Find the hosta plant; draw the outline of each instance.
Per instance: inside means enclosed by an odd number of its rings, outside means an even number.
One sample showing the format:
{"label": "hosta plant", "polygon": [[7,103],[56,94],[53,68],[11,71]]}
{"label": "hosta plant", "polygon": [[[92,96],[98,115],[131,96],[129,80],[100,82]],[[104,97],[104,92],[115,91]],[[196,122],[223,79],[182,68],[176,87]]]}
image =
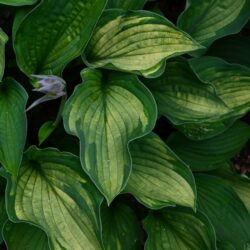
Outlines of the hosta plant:
{"label": "hosta plant", "polygon": [[0,207],[1,249],[18,250],[140,250],[250,250],[250,167],[250,148],[248,142],[250,138],[250,121],[248,113],[250,109],[250,0],[177,0],[0,0]]}

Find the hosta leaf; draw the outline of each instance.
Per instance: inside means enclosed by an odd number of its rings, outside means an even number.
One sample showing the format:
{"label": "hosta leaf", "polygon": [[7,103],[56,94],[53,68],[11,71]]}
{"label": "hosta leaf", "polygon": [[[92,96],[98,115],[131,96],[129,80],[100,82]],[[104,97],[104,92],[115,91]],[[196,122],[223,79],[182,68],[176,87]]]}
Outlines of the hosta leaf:
{"label": "hosta leaf", "polygon": [[[93,29],[106,3],[106,0],[43,0],[38,7],[28,14],[19,27],[15,35],[14,44],[18,64],[21,70],[28,75],[35,74],[60,74],[66,64],[79,55],[84,48],[89,39]],[[44,13],[46,13],[46,18],[44,18]]]}
{"label": "hosta leaf", "polygon": [[[8,216],[6,212],[5,195],[5,186],[6,182],[4,178],[0,177],[0,231],[2,232],[2,230],[5,223],[8,219]],[[2,233],[1,232],[0,234],[0,245],[3,241]]]}
{"label": "hosta leaf", "polygon": [[235,250],[235,247],[231,245],[231,244],[227,242],[223,242],[217,241],[217,249],[220,250]]}
{"label": "hosta leaf", "polygon": [[102,67],[141,74],[147,77],[155,77],[159,75],[163,72],[165,59],[171,57],[195,50],[202,47],[186,34],[178,29],[165,18],[154,13],[145,11],[136,11],[106,10],[103,14],[86,49],[85,56],[85,61],[89,66],[96,67]]}
{"label": "hosta leaf", "polygon": [[50,250],[48,243],[48,239],[45,233],[40,229],[30,224],[26,223],[13,223],[9,220],[5,225],[4,227],[3,234],[5,242],[9,250],[18,250],[16,249],[23,250]]}
{"label": "hosta leaf", "polygon": [[[19,221],[29,222],[40,227],[48,234],[50,249],[90,249],[97,250],[102,249],[100,241],[100,232],[99,209],[102,198],[87,176],[84,175],[78,158],[70,153],[60,152],[54,149],[47,149],[41,150],[31,147],[24,156],[22,166],[16,183],[9,181],[7,191],[7,210],[11,220],[18,222]],[[11,187],[14,191],[10,192]]]}
{"label": "hosta leaf", "polygon": [[192,37],[202,44],[208,47],[213,41],[221,37],[239,32],[249,19],[250,2],[247,0],[223,0],[225,1],[217,0],[207,0],[203,1],[197,0],[188,0],[187,2],[186,9],[180,16],[178,20],[178,27],[189,33]]}
{"label": "hosta leaf", "polygon": [[37,2],[37,0],[0,0],[0,4],[10,5],[17,6],[27,5],[31,5]]}
{"label": "hosta leaf", "polygon": [[218,166],[215,164],[223,163],[231,158],[236,155],[250,138],[250,126],[245,123],[238,121],[226,131],[223,133],[210,139],[199,141],[194,141],[190,140],[185,137],[180,133],[172,133],[168,139],[168,144],[179,157],[186,163],[190,166],[192,170],[197,171],[205,171],[217,168]]}
{"label": "hosta leaf", "polygon": [[232,111],[226,116],[229,117],[241,116],[247,113],[250,109],[250,69],[247,68],[240,65],[227,63],[221,59],[213,57],[200,57],[202,58],[191,59],[190,64],[198,76],[201,80],[207,83],[211,83],[215,88],[217,94]]}
{"label": "hosta leaf", "polygon": [[117,8],[127,10],[132,10],[143,9],[143,7],[147,1],[147,0],[115,0],[108,0],[108,2],[106,8]]}
{"label": "hosta leaf", "polygon": [[133,162],[133,168],[125,191],[132,193],[138,200],[148,207],[153,209],[157,209],[168,205],[172,206],[177,204],[195,209],[196,203],[196,191],[194,179],[191,171],[167,146],[156,134],[150,134],[135,141],[131,145],[130,150]]}
{"label": "hosta leaf", "polygon": [[214,42],[208,50],[206,55],[212,56],[219,57],[230,63],[235,63],[239,64],[244,65],[250,68],[250,38],[245,36],[237,35],[232,35],[218,40]]}
{"label": "hosta leaf", "polygon": [[2,83],[0,83],[0,143],[0,161],[3,166],[7,171],[13,175],[13,179],[17,177],[19,167],[21,163],[26,136],[26,130],[27,122],[25,112],[25,107],[27,100],[27,94],[23,87],[12,78],[8,78]]}
{"label": "hosta leaf", "polygon": [[2,81],[2,77],[4,73],[5,63],[5,45],[8,39],[7,35],[0,29],[0,82]]}
{"label": "hosta leaf", "polygon": [[250,216],[247,210],[244,205],[231,187],[222,179],[217,177],[206,175],[196,175],[196,181],[198,193],[198,209],[203,212],[208,216],[215,228],[216,233],[219,241],[223,242],[227,242],[233,245],[237,250],[246,249],[247,243],[250,239]]}
{"label": "hosta leaf", "polygon": [[148,250],[164,250],[168,249],[179,250],[202,250],[216,250],[215,241],[215,235],[214,230],[211,224],[207,218],[201,212],[194,213],[189,210],[178,208],[169,208],[158,211],[151,212],[144,222],[144,226],[148,236],[145,249]]}
{"label": "hosta leaf", "polygon": [[153,94],[158,105],[159,113],[169,118],[172,123],[176,125],[187,123],[203,122],[208,120],[215,119],[229,111],[225,104],[216,96],[212,86],[201,82],[192,71],[187,61],[182,58],[169,60],[166,64],[166,70],[159,78],[153,79],[145,79],[144,82]]}
{"label": "hosta leaf", "polygon": [[250,178],[245,175],[240,175],[234,171],[230,163],[225,163],[223,166],[212,172],[212,174],[219,176],[225,180],[232,186],[234,190],[238,195],[239,196],[250,213],[250,195],[249,197],[250,191]]}
{"label": "hosta leaf", "polygon": [[43,143],[51,134],[55,129],[56,127],[54,123],[55,122],[50,121],[48,121],[44,123],[40,128],[38,134],[39,145]]}
{"label": "hosta leaf", "polygon": [[80,154],[82,165],[85,170],[108,201],[110,203],[115,196],[120,193],[126,184],[131,170],[131,161],[128,149],[128,143],[132,140],[148,133],[152,130],[155,124],[157,114],[155,102],[151,94],[134,75],[115,72],[103,72],[93,69],[85,69],[82,73],[84,84],[79,85],[66,104],[64,112],[64,125],[67,132],[79,137],[81,147]]}
{"label": "hosta leaf", "polygon": [[104,203],[101,211],[103,239],[103,244],[106,250],[112,250],[116,249],[123,250],[139,250],[139,241],[138,241],[140,237],[141,231],[140,225],[135,213],[130,207],[124,204],[115,202],[115,204],[113,204],[109,207]]}

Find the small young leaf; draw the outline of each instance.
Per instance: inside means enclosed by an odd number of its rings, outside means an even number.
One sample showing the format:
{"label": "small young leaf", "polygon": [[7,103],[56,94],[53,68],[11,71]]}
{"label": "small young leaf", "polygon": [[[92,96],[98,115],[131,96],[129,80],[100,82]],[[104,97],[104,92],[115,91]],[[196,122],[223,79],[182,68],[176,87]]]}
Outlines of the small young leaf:
{"label": "small young leaf", "polygon": [[154,77],[158,76],[164,71],[165,65],[164,63],[167,58],[175,56],[199,49],[201,46],[185,33],[181,31],[166,19],[159,15],[151,12],[143,11],[133,11],[111,10],[107,10],[103,14],[85,51],[85,62],[92,67],[101,67],[140,74],[146,77]]}
{"label": "small young leaf", "polygon": [[200,58],[191,59],[190,64],[194,71],[197,75],[203,82],[212,84],[215,88],[217,94],[223,101],[231,110],[226,116],[227,118],[233,117],[242,116],[247,113],[250,109],[250,69],[240,65],[236,64],[230,64],[218,58],[205,56]]}
{"label": "small young leaf", "polygon": [[[18,64],[21,70],[28,76],[32,74],[51,74],[58,75],[70,61],[79,56],[89,39],[93,29],[106,3],[106,0],[43,0],[39,5],[39,6],[29,13],[21,23],[15,35],[14,44]],[[44,16],[46,13],[46,19]]]}
{"label": "small young leaf", "polygon": [[178,27],[179,27],[191,35],[195,39],[203,45],[208,47],[213,41],[221,37],[239,32],[244,25],[246,24],[250,17],[249,13],[250,7],[250,1],[246,0],[222,0],[208,0],[204,1],[198,0],[188,0],[186,4],[186,9],[180,16],[178,20]]}
{"label": "small young leaf", "polygon": [[227,242],[233,245],[237,249],[247,249],[247,243],[250,239],[250,216],[247,210],[242,202],[231,187],[222,179],[218,177],[202,174],[196,176],[196,180],[198,195],[198,209],[206,214],[211,221],[215,229],[218,240],[222,242]]}
{"label": "small young leaf", "polygon": [[1,28],[0,29],[0,82],[2,81],[3,73],[4,75],[5,61],[5,45],[8,40],[8,36],[3,32]]}
{"label": "small young leaf", "polygon": [[103,241],[103,245],[105,246],[105,250],[112,250],[116,249],[123,250],[138,250],[139,240],[141,232],[140,224],[138,220],[134,211],[130,207],[126,205],[121,203],[117,203],[113,204],[109,207],[104,203],[101,212],[102,223]]}
{"label": "small young leaf", "polygon": [[93,69],[85,69],[82,73],[84,84],[80,84],[66,103],[63,116],[64,120],[64,125],[67,132],[76,136],[80,139],[80,155],[82,166],[85,171],[91,178],[99,189],[104,194],[109,204],[117,194],[119,194],[126,185],[131,169],[131,158],[128,151],[128,143],[133,140],[150,132],[153,128],[155,124],[157,115],[156,104],[151,94],[137,78],[135,75],[115,72],[103,72]]}
{"label": "small young leaf", "polygon": [[40,128],[38,133],[39,145],[41,145],[51,134],[55,129],[56,127],[52,121],[48,121],[44,123]]}
{"label": "small young leaf", "polygon": [[23,250],[50,250],[48,243],[48,239],[45,233],[40,229],[39,228],[27,223],[14,223],[8,220],[4,227],[3,232],[3,236],[6,244],[9,250],[18,250],[16,249]]}
{"label": "small young leaf", "polygon": [[167,146],[158,136],[152,133],[131,143],[130,149],[133,165],[132,171],[125,191],[132,193],[138,200],[151,209],[158,209],[168,205],[173,206],[177,205],[186,206],[195,209],[196,205],[196,191],[194,179],[191,171]]}
{"label": "small young leaf", "polygon": [[199,141],[193,141],[188,139],[178,132],[179,133],[174,132],[168,139],[168,143],[167,143],[170,147],[184,162],[188,164],[193,171],[207,171],[213,169],[218,168],[217,164],[222,163],[229,160],[238,153],[250,138],[250,126],[245,123],[238,121],[231,127],[223,133],[217,136],[210,139]]}
{"label": "small young leaf", "polygon": [[180,208],[170,208],[157,211],[152,211],[149,215],[144,222],[144,226],[148,236],[146,243],[145,250],[164,250],[169,249],[178,250],[190,250],[188,249],[197,250],[216,250],[215,240],[216,242],[215,234],[214,230],[209,220],[201,212],[194,213],[189,210]]}
{"label": "small young leaf", "polygon": [[148,0],[108,0],[108,2],[106,8],[108,9],[115,8],[127,10],[138,10],[143,9],[144,6],[147,1]]}
{"label": "small young leaf", "polygon": [[27,121],[25,112],[25,108],[27,100],[27,94],[23,87],[12,78],[8,78],[2,83],[0,83],[0,148],[0,161],[6,171],[12,174],[15,179],[18,174],[19,167],[21,163],[26,137],[26,133]]}
{"label": "small young leaf", "polygon": [[78,158],[70,153],[60,152],[53,148],[40,150],[32,146],[25,154],[18,178],[16,183],[8,179],[7,194],[7,211],[12,221],[18,222],[22,221],[31,223],[40,227],[48,234],[50,249],[82,249],[83,245],[86,249],[97,250],[101,250],[99,211],[100,205],[103,199],[89,179],[83,172]]}

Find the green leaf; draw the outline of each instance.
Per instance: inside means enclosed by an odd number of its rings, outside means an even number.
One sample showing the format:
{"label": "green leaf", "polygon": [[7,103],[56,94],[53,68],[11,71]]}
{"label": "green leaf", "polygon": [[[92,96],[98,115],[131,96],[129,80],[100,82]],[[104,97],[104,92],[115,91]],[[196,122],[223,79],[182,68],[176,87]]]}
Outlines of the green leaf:
{"label": "green leaf", "polygon": [[102,223],[103,241],[103,245],[105,246],[105,250],[112,250],[116,249],[123,250],[139,250],[139,241],[138,241],[140,237],[141,231],[140,225],[135,213],[130,207],[124,204],[116,202],[109,207],[104,203],[101,212]]}
{"label": "green leaf", "polygon": [[223,242],[227,242],[231,244],[238,250],[246,249],[247,243],[250,239],[250,216],[247,210],[242,202],[231,187],[224,181],[220,178],[208,175],[203,175],[201,174],[196,176],[196,181],[198,193],[198,209],[206,214],[209,218],[214,226],[217,236],[219,241]]}
{"label": "green leaf", "polygon": [[231,244],[227,242],[223,242],[217,241],[217,249],[220,250],[235,250],[235,249]]}
{"label": "green leaf", "polygon": [[85,63],[92,67],[101,67],[140,74],[146,77],[154,77],[158,76],[164,71],[166,59],[175,56],[199,49],[201,46],[189,36],[174,26],[170,21],[159,15],[151,12],[143,11],[133,11],[111,10],[106,10],[103,14],[97,25],[92,37],[89,42],[85,52]]}
{"label": "green leaf", "polygon": [[15,250],[19,249],[20,250],[50,250],[48,243],[48,239],[45,233],[40,229],[30,224],[26,223],[14,223],[10,221],[9,221],[4,225],[3,236],[6,244],[9,250]]}
{"label": "green leaf", "polygon": [[0,84],[0,145],[0,161],[6,171],[12,174],[14,179],[17,177],[20,164],[21,164],[26,137],[27,121],[25,112],[25,108],[28,96],[26,92],[23,87],[12,78],[6,78],[4,82]]}
{"label": "green leaf", "polygon": [[243,202],[250,214],[250,195],[249,197],[250,189],[250,178],[245,175],[240,175],[233,170],[233,168],[230,163],[224,163],[223,166],[210,173],[220,177],[222,178],[229,183],[229,185],[233,187],[234,190]]}
{"label": "green leaf", "polygon": [[164,210],[156,211],[152,211],[149,215],[144,222],[144,226],[148,236],[146,243],[145,250],[164,250],[169,249],[178,250],[216,250],[215,239],[215,235],[213,227],[209,221],[206,216],[199,212],[195,214],[189,210],[178,208],[169,208]]}
{"label": "green leaf", "polygon": [[191,35],[195,39],[203,45],[207,47],[215,40],[221,37],[231,34],[238,33],[245,24],[246,24],[250,17],[249,11],[250,9],[250,2],[247,0],[222,0],[208,0],[204,1],[196,0],[188,0],[186,4],[186,8],[184,12],[179,16],[178,23],[178,27],[179,27]]}
{"label": "green leaf", "polygon": [[245,36],[240,35],[236,34],[238,35],[232,35],[218,40],[213,43],[208,50],[206,54],[210,56],[219,57],[230,63],[235,63],[239,64],[244,65],[250,68],[250,38]]}
{"label": "green leaf", "polygon": [[131,158],[128,151],[128,143],[133,140],[150,132],[154,127],[157,115],[156,104],[151,94],[137,78],[135,75],[115,72],[103,72],[93,69],[84,69],[82,73],[84,84],[79,85],[73,94],[66,103],[63,116],[64,120],[64,125],[67,132],[76,136],[80,139],[80,155],[82,166],[85,171],[91,178],[99,189],[110,203],[115,196],[119,194],[126,185],[131,169]]}
{"label": "green leaf", "polygon": [[44,123],[40,128],[38,133],[39,145],[41,145],[51,134],[55,129],[56,127],[52,121],[48,121]]}
{"label": "green leaf", "polygon": [[159,114],[166,116],[174,125],[178,125],[186,123],[198,123],[212,120],[216,120],[222,115],[229,111],[225,104],[216,96],[213,86],[202,83],[192,71],[187,61],[183,58],[175,58],[166,62],[166,70],[159,78],[153,79],[145,79],[143,81],[153,94],[158,105]]}
{"label": "green leaf", "polygon": [[36,0],[0,0],[0,4],[9,5],[16,6],[31,5],[36,3],[38,1]]}
{"label": "green leaf", "polygon": [[[95,250],[101,250],[99,210],[100,205],[103,199],[89,179],[83,173],[78,157],[69,153],[61,152],[53,148],[40,150],[32,146],[25,154],[18,178],[17,182],[13,182],[8,179],[7,196],[7,210],[11,220],[17,222],[29,222],[41,228],[48,234],[50,249],[82,249],[83,245],[86,249]],[[15,191],[10,192],[10,188]]]}
{"label": "green leaf", "polygon": [[227,115],[227,117],[233,117],[242,116],[247,113],[250,109],[250,69],[240,65],[236,64],[230,64],[218,58],[205,56],[207,57],[196,58],[190,60],[190,64],[193,69],[199,78],[204,82],[212,84],[215,88],[217,94],[223,101],[231,110]]}
{"label": "green leaf", "polygon": [[5,61],[5,45],[8,40],[8,36],[3,32],[1,28],[0,29],[0,82],[2,81],[3,73],[4,75]]}
{"label": "green leaf", "polygon": [[250,126],[245,123],[238,121],[236,123],[223,133],[210,139],[199,141],[194,141],[190,140],[182,135],[181,133],[177,132],[172,133],[168,139],[168,143],[167,143],[170,147],[184,162],[188,164],[193,171],[207,171],[213,169],[218,168],[217,164],[222,163],[229,160],[238,153],[250,138]]}
{"label": "green leaf", "polygon": [[178,205],[190,207],[195,210],[196,206],[196,191],[194,179],[191,171],[167,146],[158,136],[153,133],[131,143],[130,149],[131,157],[132,155],[133,166],[129,181],[125,191],[132,193],[136,198],[146,206],[152,209],[158,209],[168,205],[173,206]]}
{"label": "green leaf", "polygon": [[[89,39],[93,29],[106,3],[106,0],[43,0],[39,5],[39,6],[29,13],[21,23],[16,33],[14,41],[14,46],[17,58],[18,65],[23,72],[28,75],[35,74],[51,74],[58,75],[70,61],[80,55]],[[44,18],[45,12],[46,14],[46,18]]]}
{"label": "green leaf", "polygon": [[147,0],[115,0],[108,0],[107,6],[106,7],[107,9],[112,8],[117,8],[127,10],[136,10],[143,9],[144,6],[147,1]]}

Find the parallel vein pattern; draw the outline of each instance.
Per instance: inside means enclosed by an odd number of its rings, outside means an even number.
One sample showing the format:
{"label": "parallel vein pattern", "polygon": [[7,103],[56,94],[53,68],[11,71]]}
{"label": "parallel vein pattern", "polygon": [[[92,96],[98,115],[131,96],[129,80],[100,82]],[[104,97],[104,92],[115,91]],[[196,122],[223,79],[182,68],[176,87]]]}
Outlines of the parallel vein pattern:
{"label": "parallel vein pattern", "polygon": [[[59,74],[65,66],[69,62],[76,57],[79,56],[88,41],[94,27],[106,3],[106,0],[43,0],[38,7],[31,11],[27,17],[21,23],[16,33],[14,41],[14,46],[19,67],[28,75],[37,73]],[[46,13],[46,18],[44,17],[44,13]]]}
{"label": "parallel vein pattern", "polygon": [[199,42],[205,46],[209,46],[212,42],[218,38],[231,34],[236,33],[243,27],[250,17],[249,13],[250,5],[250,1],[246,0],[222,0],[202,0],[204,1],[196,0],[188,0],[187,3],[187,8],[182,14],[179,18],[178,23],[178,27],[179,27],[187,32]]}
{"label": "parallel vein pattern", "polygon": [[67,153],[62,153],[53,149],[49,149],[39,150],[33,147],[26,153],[21,169],[19,177],[16,185],[14,197],[8,191],[8,209],[12,219],[30,222],[42,228],[48,235],[51,249],[90,249],[95,250],[102,249],[100,241],[99,208],[102,198],[88,178],[82,174],[80,163],[77,157]]}
{"label": "parallel vein pattern", "polygon": [[196,203],[196,191],[194,179],[191,171],[167,146],[158,136],[152,133],[138,140],[134,141],[131,145],[130,150],[132,158],[133,166],[129,181],[125,191],[132,193],[137,199],[149,208],[156,209],[169,205],[176,205],[186,206],[195,209]]}
{"label": "parallel vein pattern", "polygon": [[171,23],[166,19],[154,13],[143,11],[130,11],[126,12],[118,10],[106,10],[103,14],[86,49],[85,55],[87,64],[94,67],[102,67],[116,69],[135,73],[139,73],[147,77],[152,76],[156,76],[162,73],[165,59],[174,56],[195,50],[200,48],[201,46],[185,33],[179,30]]}
{"label": "parallel vein pattern", "polygon": [[64,113],[64,124],[67,132],[79,137],[81,146],[80,154],[82,165],[84,169],[92,179],[109,202],[124,188],[130,173],[131,167],[131,161],[127,146],[128,142],[138,137],[145,135],[153,129],[156,119],[156,104],[150,92],[138,80],[136,76],[114,72],[102,73],[97,70],[85,69],[83,73],[84,84],[78,86],[66,105]]}

